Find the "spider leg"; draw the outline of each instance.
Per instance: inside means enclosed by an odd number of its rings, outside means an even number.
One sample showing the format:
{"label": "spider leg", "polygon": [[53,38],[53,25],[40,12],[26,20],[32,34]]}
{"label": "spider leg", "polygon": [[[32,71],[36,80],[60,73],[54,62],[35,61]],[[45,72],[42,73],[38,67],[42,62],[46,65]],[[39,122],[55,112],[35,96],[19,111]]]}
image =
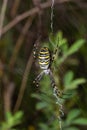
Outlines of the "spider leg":
{"label": "spider leg", "polygon": [[57,87],[54,80],[53,75],[51,71],[51,69],[49,73],[49,74],[51,82],[52,87],[54,92],[54,96],[55,94],[56,96],[61,98],[62,93]]}
{"label": "spider leg", "polygon": [[52,57],[52,62],[53,62],[55,58],[58,51],[58,44],[54,51]]}
{"label": "spider leg", "polygon": [[55,96],[57,100],[56,104],[57,104],[61,107],[59,108],[60,116],[58,116],[59,120],[61,120],[61,117],[64,116],[63,107],[62,103],[60,102],[60,98],[62,98],[61,95],[62,97],[62,92],[58,89],[55,83],[51,70],[50,70],[49,74],[52,86],[53,87],[54,95]]}
{"label": "spider leg", "polygon": [[33,56],[36,60],[38,53],[38,49],[41,37],[41,34],[36,41],[33,48]]}
{"label": "spider leg", "polygon": [[[71,94],[69,93],[64,93],[64,92],[59,90],[55,83],[55,82],[51,69],[49,73],[49,74],[51,82],[52,87],[54,92],[54,95],[59,98],[66,99],[68,99]],[[68,96],[68,97],[67,98],[67,96]]]}
{"label": "spider leg", "polygon": [[36,88],[37,87],[39,86],[39,82],[44,74],[44,71],[43,71],[35,78],[36,79],[32,82],[36,84]]}
{"label": "spider leg", "polygon": [[33,56],[35,60],[37,56],[37,54],[38,48],[36,43],[35,42],[33,49]]}

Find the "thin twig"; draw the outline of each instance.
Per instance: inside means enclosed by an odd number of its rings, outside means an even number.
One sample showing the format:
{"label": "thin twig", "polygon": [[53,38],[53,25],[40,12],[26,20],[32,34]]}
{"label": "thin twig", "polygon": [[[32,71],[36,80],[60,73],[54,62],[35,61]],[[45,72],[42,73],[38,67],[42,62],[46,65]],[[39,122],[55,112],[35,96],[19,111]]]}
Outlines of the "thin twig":
{"label": "thin twig", "polygon": [[12,55],[10,61],[9,66],[10,70],[12,67],[12,70],[15,63],[18,53],[23,43],[25,36],[27,33],[31,25],[34,18],[34,15],[31,19],[31,17],[29,17],[23,28],[19,37],[17,41]]}
{"label": "thin twig", "polygon": [[[38,7],[36,7],[32,9],[28,11],[27,11],[24,13],[20,15],[19,15],[8,24],[3,28],[1,35],[3,35],[5,33],[17,24],[21,21],[30,16],[37,14],[39,11]],[[51,6],[51,1],[50,1],[40,4],[40,7],[43,9],[47,8]],[[55,4],[60,3],[68,2],[72,0],[56,0],[55,3]]]}
{"label": "thin twig", "polygon": [[15,87],[13,82],[9,82],[8,77],[5,75],[4,74],[3,81],[4,88],[3,92],[4,106],[4,113],[8,112],[9,111],[10,112],[11,111],[12,99],[13,94],[14,90]]}
{"label": "thin twig", "polygon": [[15,112],[19,109],[23,96],[25,91],[26,85],[28,78],[28,77],[30,70],[31,67],[33,62],[33,59],[32,52],[28,60],[25,71],[23,77],[23,78],[19,92],[19,94],[14,108],[14,112]]}
{"label": "thin twig", "polygon": [[[32,0],[35,7],[37,7],[39,11],[38,14],[38,19],[37,23],[38,31],[38,38],[40,36],[41,36],[42,32],[42,19],[43,9],[41,7],[41,0]],[[40,39],[39,40],[40,42]],[[40,37],[40,38],[41,38],[41,37]]]}
{"label": "thin twig", "polygon": [[5,14],[7,5],[8,0],[3,0],[3,4],[1,9],[0,20],[0,37],[1,39],[3,25],[4,23]]}
{"label": "thin twig", "polygon": [[[21,85],[18,96],[15,106],[13,112],[16,112],[19,108],[21,104],[21,103],[24,93],[26,86],[26,85],[28,78],[29,73],[33,62],[33,55],[32,52],[28,60],[25,70],[22,81]],[[40,41],[41,37],[38,37],[38,38],[35,43],[38,45],[40,44]]]}
{"label": "thin twig", "polygon": [[12,17],[16,16],[16,14],[18,10],[18,8],[20,4],[21,0],[15,0],[12,7],[11,15]]}
{"label": "thin twig", "polygon": [[[19,108],[21,104],[22,99],[25,91],[26,85],[28,78],[29,73],[33,62],[33,55],[31,51],[31,54],[28,60],[25,70],[22,81],[21,85],[18,96],[15,106],[13,111],[16,112]],[[36,43],[38,47],[39,46],[41,38],[41,34],[37,39],[35,43],[35,45]]]}
{"label": "thin twig", "polygon": [[41,0],[32,0],[33,4],[36,6],[38,6],[41,2]]}

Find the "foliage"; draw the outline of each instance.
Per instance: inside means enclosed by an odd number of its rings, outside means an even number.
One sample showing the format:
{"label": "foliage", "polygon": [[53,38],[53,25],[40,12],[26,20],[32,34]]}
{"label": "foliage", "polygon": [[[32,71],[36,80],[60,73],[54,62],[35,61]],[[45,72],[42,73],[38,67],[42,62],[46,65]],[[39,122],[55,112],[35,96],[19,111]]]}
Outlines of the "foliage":
{"label": "foliage", "polygon": [[9,112],[6,113],[6,120],[5,121],[1,123],[0,128],[2,130],[6,130],[10,129],[13,130],[17,130],[14,128],[13,127],[20,124],[22,120],[23,114],[23,112],[19,111],[17,112],[13,115]]}
{"label": "foliage", "polygon": [[75,126],[77,125],[87,125],[87,118],[82,117],[81,114],[81,110],[79,109],[74,109],[70,111],[67,116],[66,120],[63,122],[63,126],[65,130],[78,130],[80,129]]}
{"label": "foliage", "polygon": [[[58,48],[56,56],[52,64],[51,68],[56,84],[61,91],[63,90],[64,94],[60,100],[60,101],[63,106],[64,115],[62,119],[62,126],[64,130],[87,130],[87,81],[86,83],[87,75],[87,22],[87,0],[70,1],[64,0],[61,1],[55,0],[54,4],[53,13],[53,20],[51,19],[52,7],[50,9],[51,1],[43,0],[25,0],[27,1],[16,0],[12,1],[4,0],[0,2],[0,129],[4,129],[4,127],[17,130],[59,130],[59,122],[58,117],[61,113],[59,111],[59,105],[55,103],[58,102],[57,101],[53,94],[53,91],[50,82],[49,76],[44,76],[40,82],[39,93],[32,82],[39,73],[40,69],[38,65],[38,62],[33,59],[32,54],[33,47],[34,43],[38,43],[37,49],[42,46],[48,46],[52,53]],[[23,118],[23,124],[21,116],[16,120],[14,116],[18,113],[14,113],[16,107],[16,112],[20,110],[24,113]],[[12,110],[12,113],[8,113],[6,112]],[[10,115],[8,119],[5,115]],[[51,26],[53,25],[53,30],[52,30]],[[53,34],[49,33],[53,31]],[[19,101],[17,100],[19,96]],[[3,118],[5,120],[3,123]]]}
{"label": "foliage", "polygon": [[[58,69],[60,66],[60,72],[61,70],[61,65],[66,62],[68,57],[69,57],[73,54],[77,52],[85,42],[85,40],[81,39],[76,41],[76,42],[71,45],[71,47],[68,47],[68,43],[66,39],[62,37],[62,32],[58,32],[55,36],[51,35],[50,34],[49,40],[51,41],[47,44],[46,42],[44,46],[48,46],[52,52],[58,45],[58,51],[59,51],[60,48],[62,52],[62,55],[57,55],[55,59],[55,61],[52,66],[55,67],[56,67],[54,72],[54,78],[56,81],[57,86],[61,89],[61,87],[63,86],[64,93],[66,93],[66,95],[61,95],[63,96],[61,100],[60,98],[61,105],[62,103],[66,105],[66,101],[68,100],[63,100],[67,98],[69,100],[73,101],[73,98],[77,96],[77,90],[76,90],[79,86],[79,85],[84,83],[87,81],[83,78],[74,78],[74,72],[71,70],[67,70],[67,71],[64,75],[63,73],[64,78],[63,82],[62,86],[60,85],[62,83],[58,82],[60,77],[58,73],[59,69]],[[56,104],[56,100],[53,96],[53,95],[50,82],[49,77],[45,76],[44,77],[40,84],[40,91],[39,95],[37,94],[35,94],[31,95],[39,100],[39,101],[36,106],[36,109],[43,112],[45,119],[42,119],[44,123],[39,123],[39,129],[42,130],[46,130],[55,129],[53,130],[59,129],[58,120],[56,116],[57,116],[61,113],[57,112],[59,111],[59,107],[61,107]],[[80,109],[75,109],[73,108],[70,112],[66,114],[66,119],[63,121],[62,126],[63,128],[67,130],[67,129],[72,130],[79,130],[77,126],[76,128],[77,123],[79,125],[87,125],[87,118],[82,117]],[[54,116],[55,118],[51,120],[51,116]],[[70,95],[67,94],[70,93]],[[58,61],[57,59],[58,57]],[[69,107],[68,109],[70,109]],[[57,53],[59,54],[58,52]],[[50,120],[52,121],[49,121]],[[44,121],[45,120],[45,122]]]}

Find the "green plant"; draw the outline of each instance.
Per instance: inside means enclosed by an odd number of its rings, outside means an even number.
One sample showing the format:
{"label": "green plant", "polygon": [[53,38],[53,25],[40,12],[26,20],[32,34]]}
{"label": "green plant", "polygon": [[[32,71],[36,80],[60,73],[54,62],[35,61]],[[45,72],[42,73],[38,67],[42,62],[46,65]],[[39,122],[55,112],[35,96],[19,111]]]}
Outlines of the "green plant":
{"label": "green plant", "polygon": [[[55,61],[52,66],[53,70],[54,68],[53,74],[54,72],[54,78],[59,89],[63,89],[66,94],[66,95],[63,96],[63,98],[66,98],[67,95],[69,100],[70,100],[69,103],[72,102],[72,104],[76,104],[74,103],[76,102],[72,100],[74,99],[72,98],[77,97],[77,89],[81,83],[82,84],[86,82],[87,81],[83,78],[74,78],[74,74],[73,70],[69,70],[67,69],[63,74],[63,78],[62,82],[60,82],[60,78],[61,78],[59,74],[59,69],[61,72],[61,67],[64,63],[66,67],[69,59],[71,62],[73,58],[70,56],[72,55],[78,51],[82,46],[85,42],[85,40],[83,39],[78,40],[69,47],[68,48],[68,44],[67,39],[63,38],[62,33],[63,32],[59,32],[55,35],[57,36],[50,35],[49,40],[51,42],[47,43],[44,43],[44,47],[45,46],[49,47],[52,52],[56,47],[58,43],[58,51],[61,51],[61,55],[57,55],[55,59]],[[50,86],[50,82],[49,77],[45,76],[44,77],[40,83],[40,89],[41,93],[37,94],[35,93],[31,95],[39,100],[40,101],[36,104],[36,108],[37,110],[42,112],[44,116],[43,117],[45,118],[40,119],[39,128],[41,130],[55,130],[60,129],[58,124],[58,120],[54,118],[51,120],[52,115],[55,115],[53,114],[54,112],[57,117],[60,114],[58,110],[60,109],[60,106],[55,103],[56,101],[55,97],[53,96],[52,89]],[[85,124],[87,124],[87,118],[81,117],[80,114],[81,114],[79,109],[78,107],[78,111],[76,108],[72,108],[74,106],[72,105],[67,109],[70,111],[66,116],[67,117],[63,122],[62,127],[70,130],[77,130],[79,129],[75,126],[74,125],[76,124],[80,125]],[[66,100],[60,99],[61,105],[63,102],[64,106],[68,106],[66,104]],[[71,94],[71,96],[69,96],[68,97],[67,92],[70,92]],[[70,116],[72,119],[76,119],[74,121],[70,120]],[[70,65],[73,65],[72,61],[71,63],[70,61]],[[72,109],[72,111],[69,110],[71,106]],[[71,125],[73,125],[74,126],[72,128]],[[86,121],[85,122],[85,123],[82,122]],[[67,123],[68,121],[69,123],[69,124]],[[75,61],[74,59],[73,61]],[[79,118],[78,116],[79,114]],[[73,113],[75,114],[72,114]]]}
{"label": "green plant", "polygon": [[64,130],[79,130],[79,127],[78,129],[76,125],[87,125],[87,118],[82,117],[81,112],[81,110],[79,109],[75,109],[71,110],[68,114],[66,119],[63,123],[63,126]]}
{"label": "green plant", "polygon": [[10,112],[7,112],[5,116],[6,118],[6,120],[5,121],[1,123],[0,128],[0,130],[7,130],[11,129],[12,130],[17,130],[14,128],[13,127],[21,123],[23,115],[23,112],[19,111],[20,112],[16,112],[13,116]]}

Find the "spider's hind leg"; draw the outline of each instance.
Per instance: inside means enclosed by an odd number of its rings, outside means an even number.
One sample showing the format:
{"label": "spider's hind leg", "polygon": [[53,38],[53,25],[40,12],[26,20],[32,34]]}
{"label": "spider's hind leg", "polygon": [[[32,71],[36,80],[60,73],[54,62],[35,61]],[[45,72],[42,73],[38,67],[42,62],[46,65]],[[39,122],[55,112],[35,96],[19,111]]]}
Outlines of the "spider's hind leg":
{"label": "spider's hind leg", "polygon": [[49,77],[50,76],[51,83],[53,90],[53,94],[58,98],[64,99],[68,99],[71,95],[71,93],[64,93],[63,91],[59,90],[55,83],[55,81],[52,73],[50,69]]}
{"label": "spider's hind leg", "polygon": [[37,88],[39,87],[39,82],[44,74],[44,71],[43,71],[35,78],[36,79],[32,82],[35,83]]}
{"label": "spider's hind leg", "polygon": [[53,93],[56,97],[61,98],[62,98],[62,93],[57,87],[54,80],[51,70],[50,70],[49,74],[51,82],[52,87],[53,89]]}

